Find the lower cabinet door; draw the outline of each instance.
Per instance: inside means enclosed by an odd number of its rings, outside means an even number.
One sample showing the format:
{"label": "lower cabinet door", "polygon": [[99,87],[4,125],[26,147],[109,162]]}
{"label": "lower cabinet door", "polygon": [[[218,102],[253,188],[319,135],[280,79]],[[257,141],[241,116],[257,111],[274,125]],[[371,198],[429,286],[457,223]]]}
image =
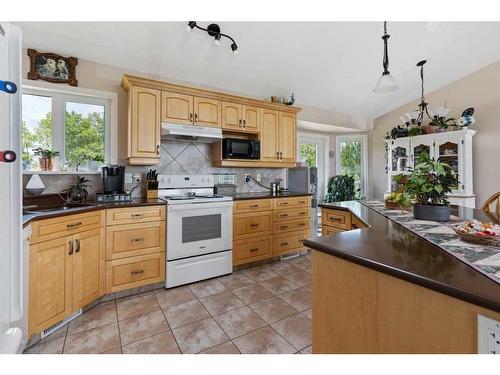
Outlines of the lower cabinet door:
{"label": "lower cabinet door", "polygon": [[72,313],[72,271],[73,235],[35,244],[30,246],[29,275],[29,334],[37,333],[47,328],[68,316]]}
{"label": "lower cabinet door", "polygon": [[114,260],[106,262],[106,293],[116,292],[119,291],[165,281],[165,267],[166,259],[165,252]]}
{"label": "lower cabinet door", "polygon": [[104,294],[104,229],[96,229],[80,233],[74,236],[73,275],[73,310],[78,309],[88,304]]}

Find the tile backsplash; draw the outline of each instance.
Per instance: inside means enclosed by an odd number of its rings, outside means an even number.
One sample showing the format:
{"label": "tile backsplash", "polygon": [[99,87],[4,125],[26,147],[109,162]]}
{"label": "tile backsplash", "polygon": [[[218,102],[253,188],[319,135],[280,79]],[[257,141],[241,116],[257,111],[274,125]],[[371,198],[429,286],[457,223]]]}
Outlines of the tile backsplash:
{"label": "tile backsplash", "polygon": [[[126,166],[126,173],[139,174],[144,175],[152,168],[156,169],[159,174],[203,174],[232,173],[236,175],[238,192],[266,191],[253,181],[246,183],[244,178],[245,174],[250,174],[254,179],[259,172],[261,175],[261,183],[266,186],[280,177],[285,182],[286,173],[286,169],[282,168],[225,168],[215,167],[212,165],[210,153],[210,145],[205,143],[195,143],[171,141],[161,143],[160,164],[153,166],[131,166],[127,165],[126,160],[118,160],[119,164]],[[46,187],[43,194],[61,192],[76,179],[74,175],[40,175],[43,182]],[[90,180],[91,189],[88,190],[91,196],[102,190],[101,175],[86,175],[85,177]],[[142,189],[135,189],[133,196],[138,198],[142,193]],[[23,186],[25,186],[31,176],[29,175],[23,175]],[[135,184],[126,184],[125,189],[127,190],[132,188]]]}

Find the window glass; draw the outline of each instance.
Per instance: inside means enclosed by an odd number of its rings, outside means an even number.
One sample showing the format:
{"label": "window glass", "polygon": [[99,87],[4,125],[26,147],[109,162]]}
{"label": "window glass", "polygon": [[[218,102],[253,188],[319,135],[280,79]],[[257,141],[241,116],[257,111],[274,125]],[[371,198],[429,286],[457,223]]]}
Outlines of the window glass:
{"label": "window glass", "polygon": [[317,145],[315,144],[305,144],[305,143],[300,145],[300,157],[301,161],[305,161],[308,165],[310,167],[317,167],[318,162],[317,151]]}
{"label": "window glass", "polygon": [[105,134],[105,123],[104,119],[105,111],[105,107],[100,105],[72,102],[66,102],[65,125],[65,155],[66,163],[71,166],[76,166],[90,160],[94,160],[104,162],[105,148],[104,136]]}
{"label": "window glass", "polygon": [[356,140],[354,141],[342,141],[340,144],[340,174],[348,175],[354,178],[356,194],[359,199],[362,194],[362,190],[361,181],[362,177],[361,152],[361,141]]}
{"label": "window glass", "polygon": [[37,157],[34,156],[33,149],[39,148],[48,149],[52,149],[52,98],[45,96],[26,94],[22,94],[22,125],[21,129],[22,145],[22,151],[23,169],[28,170],[35,169],[39,169],[36,161]]}

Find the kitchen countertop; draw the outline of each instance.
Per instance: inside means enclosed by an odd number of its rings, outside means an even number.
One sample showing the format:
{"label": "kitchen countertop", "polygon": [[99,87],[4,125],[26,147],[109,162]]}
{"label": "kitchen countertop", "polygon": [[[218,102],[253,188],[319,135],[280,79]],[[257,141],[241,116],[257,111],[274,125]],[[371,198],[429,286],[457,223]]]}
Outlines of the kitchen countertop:
{"label": "kitchen countertop", "polygon": [[[355,201],[322,204],[319,207],[345,210],[351,212],[368,225],[368,227],[339,233],[329,236],[320,237],[315,240],[305,240],[304,245],[311,248],[407,281],[489,309],[500,312],[500,285],[448,253],[419,236],[375,211]],[[500,219],[497,215],[487,215],[481,211],[464,207],[452,206],[452,214],[465,219],[475,219],[499,223]]]}
{"label": "kitchen countertop", "polygon": [[[48,212],[32,213],[23,214],[22,218],[23,226],[27,226],[31,221],[73,214],[111,208],[132,207],[143,206],[162,205],[166,205],[166,202],[158,199],[148,200],[144,198],[136,198],[129,202],[117,202],[99,203],[91,202],[79,207],[73,207],[66,209],[56,210]],[[36,210],[34,207],[29,210]]]}
{"label": "kitchen countertop", "polygon": [[239,200],[258,199],[262,199],[277,198],[283,197],[306,196],[311,196],[311,193],[297,192],[289,191],[291,192],[285,192],[278,194],[274,194],[270,192],[257,192],[243,193],[239,193],[233,196],[233,200]]}

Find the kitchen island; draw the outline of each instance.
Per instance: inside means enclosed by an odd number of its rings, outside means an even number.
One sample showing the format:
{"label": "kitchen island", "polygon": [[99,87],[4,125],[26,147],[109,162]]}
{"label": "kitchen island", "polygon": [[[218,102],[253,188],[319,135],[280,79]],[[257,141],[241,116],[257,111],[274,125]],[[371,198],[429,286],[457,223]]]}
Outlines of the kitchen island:
{"label": "kitchen island", "polygon": [[[313,240],[306,240],[303,244],[312,249],[313,297],[313,353],[477,353],[477,314],[500,320],[500,285],[448,253],[419,236],[375,211],[357,202],[342,202],[319,205],[324,208],[348,211],[366,224],[366,228],[347,231]],[[488,217],[480,211],[454,206],[452,214],[464,218],[498,222],[498,216]]]}

